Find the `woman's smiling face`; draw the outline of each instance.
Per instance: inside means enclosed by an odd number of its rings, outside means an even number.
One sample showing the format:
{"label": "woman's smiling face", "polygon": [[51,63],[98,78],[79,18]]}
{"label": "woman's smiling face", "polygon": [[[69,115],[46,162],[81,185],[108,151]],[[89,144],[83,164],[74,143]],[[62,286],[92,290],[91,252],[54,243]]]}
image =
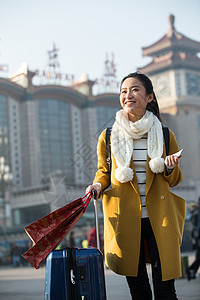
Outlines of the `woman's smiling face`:
{"label": "woman's smiling face", "polygon": [[149,95],[146,94],[146,90],[141,81],[133,77],[132,77],[125,79],[121,86],[120,95],[120,103],[122,107],[129,117],[130,121],[134,122],[142,118],[146,111],[146,108],[147,104],[153,100],[153,94],[149,94]]}

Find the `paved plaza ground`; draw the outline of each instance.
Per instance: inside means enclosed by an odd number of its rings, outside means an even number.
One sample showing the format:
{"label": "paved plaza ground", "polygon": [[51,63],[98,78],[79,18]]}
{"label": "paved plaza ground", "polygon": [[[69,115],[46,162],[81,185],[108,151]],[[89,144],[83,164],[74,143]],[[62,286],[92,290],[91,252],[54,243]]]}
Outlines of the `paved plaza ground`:
{"label": "paved plaza ground", "polygon": [[[38,270],[36,270],[31,267],[22,267],[18,268],[6,267],[0,267],[0,300],[44,300],[44,291],[45,271],[45,267],[43,267]],[[125,278],[121,276],[115,274],[106,268],[105,272],[106,280],[107,296],[107,300],[129,300],[131,299]],[[200,300],[200,277],[198,273],[197,279],[189,281],[188,283],[187,279],[180,279],[176,280],[176,286],[179,298],[179,299],[184,300]]]}

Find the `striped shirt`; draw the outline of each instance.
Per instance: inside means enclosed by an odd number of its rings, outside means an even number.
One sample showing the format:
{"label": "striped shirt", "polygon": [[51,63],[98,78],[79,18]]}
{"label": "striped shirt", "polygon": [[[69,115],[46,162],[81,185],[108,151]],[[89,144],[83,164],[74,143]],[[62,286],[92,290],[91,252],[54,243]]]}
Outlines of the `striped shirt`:
{"label": "striped shirt", "polygon": [[135,139],[134,142],[133,157],[135,168],[137,178],[138,182],[140,195],[141,199],[141,208],[142,206],[141,212],[141,216],[142,218],[146,218],[148,217],[148,213],[146,207],[145,197],[146,191],[146,172],[147,152],[147,134],[140,139]]}

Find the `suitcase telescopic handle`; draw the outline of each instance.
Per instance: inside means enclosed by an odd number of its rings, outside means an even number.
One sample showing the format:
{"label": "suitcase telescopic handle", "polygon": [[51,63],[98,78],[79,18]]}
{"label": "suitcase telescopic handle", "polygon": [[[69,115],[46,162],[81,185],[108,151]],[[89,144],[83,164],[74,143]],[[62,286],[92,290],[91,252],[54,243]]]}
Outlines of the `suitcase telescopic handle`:
{"label": "suitcase telescopic handle", "polygon": [[96,236],[97,238],[97,247],[100,251],[101,250],[100,247],[99,229],[98,213],[98,207],[97,198],[97,194],[95,189],[93,189],[92,192],[94,200],[93,199],[94,203],[94,205],[95,219]]}

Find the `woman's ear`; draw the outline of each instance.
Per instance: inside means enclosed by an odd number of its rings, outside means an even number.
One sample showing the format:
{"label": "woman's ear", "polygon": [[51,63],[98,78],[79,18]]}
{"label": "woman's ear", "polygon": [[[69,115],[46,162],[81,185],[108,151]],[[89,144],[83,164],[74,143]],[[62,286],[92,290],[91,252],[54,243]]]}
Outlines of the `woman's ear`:
{"label": "woman's ear", "polygon": [[154,95],[153,97],[153,93],[152,93],[148,95],[147,98],[147,102],[150,103],[153,99]]}

